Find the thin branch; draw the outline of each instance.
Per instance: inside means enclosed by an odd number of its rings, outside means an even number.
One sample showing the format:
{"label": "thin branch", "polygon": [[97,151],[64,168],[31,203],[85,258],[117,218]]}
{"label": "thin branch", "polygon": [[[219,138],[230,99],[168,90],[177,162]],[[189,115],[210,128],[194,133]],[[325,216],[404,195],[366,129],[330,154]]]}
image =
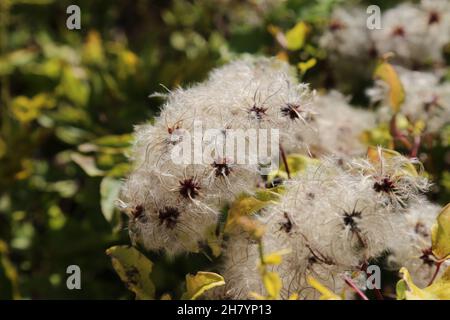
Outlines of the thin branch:
{"label": "thin branch", "polygon": [[390,122],[390,132],[394,140],[394,144],[396,140],[402,142],[405,147],[409,150],[412,150],[413,146],[406,136],[399,131],[396,124],[397,114],[394,114],[391,119]]}
{"label": "thin branch", "polygon": [[415,137],[414,138],[414,142],[412,150],[411,148],[410,157],[412,158],[416,158],[418,154],[419,149],[421,144],[421,136],[419,135]]}
{"label": "thin branch", "polygon": [[291,178],[290,172],[287,159],[286,154],[282,145],[280,144],[279,148],[280,150],[281,155],[283,163],[285,167],[286,172],[288,177],[288,179],[292,179]]}
{"label": "thin branch", "polygon": [[363,300],[369,300],[365,294],[353,283],[352,279],[351,279],[345,275],[343,277],[346,284],[352,288],[361,298]]}
{"label": "thin branch", "polygon": [[436,263],[436,269],[434,273],[432,278],[429,283],[428,286],[432,285],[438,274],[440,270],[441,266],[443,263],[443,261],[439,261],[437,262]]}

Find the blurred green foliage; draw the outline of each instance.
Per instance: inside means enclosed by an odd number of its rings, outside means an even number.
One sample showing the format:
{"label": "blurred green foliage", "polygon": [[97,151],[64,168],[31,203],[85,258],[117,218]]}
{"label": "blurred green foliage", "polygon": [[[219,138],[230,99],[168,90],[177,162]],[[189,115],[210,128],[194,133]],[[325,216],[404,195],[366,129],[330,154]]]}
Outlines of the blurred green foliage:
{"label": "blurred green foliage", "polygon": [[[264,9],[263,4],[273,1],[203,0],[97,1],[39,0],[0,0],[0,299],[21,298],[67,298],[102,299],[132,298],[113,269],[105,250],[113,245],[129,243],[125,220],[113,206],[121,181],[130,168],[126,158],[134,125],[148,121],[156,114],[161,101],[147,96],[153,92],[188,84],[203,79],[209,70],[243,53],[285,56],[292,64],[302,63],[300,75],[318,87],[326,87],[326,62],[324,54],[314,45],[315,35],[309,31],[310,25],[322,28],[333,5],[344,0],[292,0]],[[149,256],[154,263],[152,275],[157,297],[169,291],[177,297],[184,291],[183,281],[186,274],[196,272],[210,261],[204,254],[170,258],[152,252]],[[294,43],[295,50],[285,51],[276,40],[277,32],[285,33],[300,21],[307,23],[307,28],[298,24],[294,35],[305,37],[304,41]],[[73,264],[80,265],[82,272],[82,290],[67,290],[66,285],[66,267]],[[81,30],[67,30],[66,25],[66,7],[76,3],[81,9]],[[450,190],[450,176],[447,172],[441,176],[443,186]],[[449,145],[448,129],[442,139]],[[310,67],[322,72],[307,72]]]}

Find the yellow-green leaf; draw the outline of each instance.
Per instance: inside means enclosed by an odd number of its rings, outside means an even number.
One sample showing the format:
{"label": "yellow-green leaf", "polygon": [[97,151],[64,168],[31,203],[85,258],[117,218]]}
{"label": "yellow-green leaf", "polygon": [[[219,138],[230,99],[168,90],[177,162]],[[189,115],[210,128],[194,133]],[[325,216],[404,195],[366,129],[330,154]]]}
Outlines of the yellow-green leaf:
{"label": "yellow-green leaf", "polygon": [[258,189],[255,193],[256,198],[261,201],[268,202],[268,201],[272,201],[277,202],[280,198],[280,194],[284,191],[282,187],[281,186],[277,187],[264,189]]}
{"label": "yellow-green leaf", "polygon": [[0,159],[6,154],[7,150],[7,146],[5,141],[0,137]]}
{"label": "yellow-green leaf", "polygon": [[88,63],[93,64],[101,65],[105,63],[105,59],[103,49],[102,40],[100,34],[96,31],[89,31],[84,45],[82,54],[84,61]]}
{"label": "yellow-green leaf", "polygon": [[431,285],[429,287],[425,288],[425,290],[439,298],[441,300],[450,300],[450,267],[448,267],[442,276],[436,281]]}
{"label": "yellow-green leaf", "polygon": [[100,176],[105,175],[103,171],[97,168],[94,157],[89,156],[85,156],[81,154],[77,153],[72,153],[71,156],[72,161],[73,161],[79,165],[89,176]]}
{"label": "yellow-green leaf", "polygon": [[441,260],[448,259],[450,256],[450,203],[443,208],[439,214],[435,223],[432,228],[432,247],[433,253],[435,257]]}
{"label": "yellow-green leaf", "polygon": [[194,275],[190,274],[186,275],[186,286],[187,292],[183,293],[182,299],[187,299],[194,300],[196,299],[206,292],[206,291],[216,287],[225,285],[224,278],[220,275],[216,273],[210,272],[203,272],[201,271]]}
{"label": "yellow-green leaf", "polygon": [[261,239],[265,232],[265,228],[264,225],[256,220],[251,218],[252,217],[244,216],[239,216],[236,221],[236,225],[238,225],[245,231],[254,239]]}
{"label": "yellow-green leaf", "polygon": [[279,276],[276,272],[272,272],[266,271],[263,275],[263,283],[268,295],[269,300],[270,299],[279,299],[280,293],[282,286],[282,282]]}
{"label": "yellow-green leaf", "polygon": [[450,267],[446,270],[441,278],[436,281],[431,285],[423,289],[419,288],[414,284],[409,272],[406,268],[401,268],[400,273],[402,275],[402,279],[397,283],[397,299],[402,300],[450,300]]}
{"label": "yellow-green leaf", "polygon": [[287,49],[294,51],[302,48],[305,42],[306,37],[309,30],[309,28],[307,24],[301,21],[300,21],[291,29],[286,32],[285,36]]}
{"label": "yellow-green leaf", "polygon": [[308,70],[314,67],[317,63],[317,59],[316,58],[312,58],[308,60],[307,61],[298,63],[298,65],[297,65],[301,73],[301,74],[305,74]]}
{"label": "yellow-green leaf", "polygon": [[30,98],[23,96],[19,96],[15,98],[12,102],[12,112],[15,118],[21,122],[25,123],[34,120],[39,117],[43,109],[49,109],[55,107],[55,100],[49,95],[45,93],[41,93]]}
{"label": "yellow-green leaf", "polygon": [[[394,158],[403,157],[400,153],[394,150],[379,147],[369,146],[368,149],[367,156],[370,161],[375,164],[379,163],[382,160],[386,161],[390,161]],[[398,173],[396,173],[397,176],[408,175],[417,177],[419,174],[415,166],[410,162],[406,162]]]}
{"label": "yellow-green leaf", "polygon": [[121,185],[121,180],[110,177],[104,177],[100,185],[100,194],[101,198],[100,202],[103,215],[108,222],[112,221],[114,214],[115,206],[115,202],[118,197],[120,191]]}
{"label": "yellow-green leaf", "polygon": [[343,300],[340,296],[336,294],[326,287],[313,277],[308,275],[307,280],[308,284],[321,293],[320,300]]}
{"label": "yellow-green leaf", "polygon": [[282,261],[282,256],[290,253],[291,251],[288,249],[283,249],[285,250],[280,250],[269,254],[264,256],[264,264],[269,265],[279,265]]}
{"label": "yellow-green leaf", "polygon": [[240,217],[250,215],[260,210],[266,206],[270,202],[266,201],[262,201],[252,196],[242,195],[235,200],[231,206],[228,213],[227,220],[225,227],[225,232],[229,232],[231,228],[235,225]]}
{"label": "yellow-green leaf", "polygon": [[115,246],[107,249],[106,254],[111,257],[112,263],[114,268],[123,282],[126,284],[127,288],[136,294],[136,299],[145,300],[154,299],[155,292],[155,288],[150,276],[152,271],[153,263],[136,249],[130,246]]}
{"label": "yellow-green leaf", "polygon": [[387,62],[383,60],[376,68],[374,73],[374,77],[382,80],[388,84],[389,88],[389,102],[392,109],[395,113],[398,113],[405,98],[405,92],[403,86],[397,73],[393,66]]}
{"label": "yellow-green leaf", "polygon": [[12,299],[20,299],[21,297],[19,289],[19,279],[17,271],[13,264],[9,258],[9,252],[8,247],[6,242],[0,240],[0,264],[6,277],[11,282],[12,292]]}
{"label": "yellow-green leaf", "polygon": [[[290,175],[294,177],[297,173],[302,172],[309,166],[319,165],[320,161],[316,159],[304,155],[298,154],[291,154],[286,157],[286,161],[289,168]],[[268,182],[272,181],[275,177],[280,177],[283,179],[287,179],[286,167],[284,163],[281,163],[279,169],[276,171],[271,172],[268,176]]]}
{"label": "yellow-green leaf", "polygon": [[361,142],[368,146],[381,146],[385,148],[392,148],[394,147],[392,134],[390,134],[389,127],[386,123],[382,123],[376,127],[364,131],[360,134],[359,138]]}
{"label": "yellow-green leaf", "polygon": [[216,233],[216,226],[214,225],[210,227],[209,227],[207,231],[206,232],[206,237],[207,243],[212,252],[213,256],[216,257],[220,256],[222,249],[222,238],[220,234],[219,237]]}

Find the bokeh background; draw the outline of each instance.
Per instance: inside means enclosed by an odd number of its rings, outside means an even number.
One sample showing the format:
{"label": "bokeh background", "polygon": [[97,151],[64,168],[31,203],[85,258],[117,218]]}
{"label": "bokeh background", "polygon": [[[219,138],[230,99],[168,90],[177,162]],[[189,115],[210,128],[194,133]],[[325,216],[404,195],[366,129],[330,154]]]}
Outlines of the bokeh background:
{"label": "bokeh background", "polygon": [[[0,299],[22,298],[43,299],[119,299],[132,297],[114,271],[104,250],[115,244],[128,244],[126,220],[113,206],[121,181],[130,168],[126,157],[134,125],[150,121],[157,112],[160,100],[148,97],[152,93],[203,80],[209,70],[243,54],[278,55],[294,64],[305,63],[298,75],[318,89],[335,87],[326,54],[318,48],[316,35],[324,28],[333,6],[349,2],[336,0],[247,0],[191,0],[135,0],[58,1],[46,0],[0,0]],[[148,255],[156,264],[152,277],[159,293],[181,293],[185,274],[199,270],[211,261],[201,253],[171,259],[152,253]],[[278,30],[289,30],[300,20],[309,28],[301,50],[283,51],[276,35]],[[79,265],[82,271],[82,290],[67,290],[66,285],[66,267],[73,264]],[[66,7],[76,3],[81,9],[81,30],[67,30],[66,25]],[[430,196],[441,203],[448,201],[450,175],[443,181],[443,166],[436,168],[441,187]],[[365,103],[364,89],[370,81],[370,77],[340,89],[352,94],[355,103]],[[399,1],[353,1],[365,4],[377,4],[383,9]],[[442,149],[432,151],[444,154]]]}

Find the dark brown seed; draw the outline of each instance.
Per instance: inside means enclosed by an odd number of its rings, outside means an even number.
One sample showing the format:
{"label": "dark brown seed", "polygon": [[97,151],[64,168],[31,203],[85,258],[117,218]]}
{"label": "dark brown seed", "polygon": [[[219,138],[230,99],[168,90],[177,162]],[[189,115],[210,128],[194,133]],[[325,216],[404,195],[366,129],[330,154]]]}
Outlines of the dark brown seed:
{"label": "dark brown seed", "polygon": [[259,107],[255,105],[247,111],[252,116],[258,120],[262,120],[263,118],[266,114],[267,109],[263,107]]}
{"label": "dark brown seed", "polygon": [[215,170],[215,175],[216,177],[227,176],[231,173],[232,169],[229,164],[227,164],[225,160],[221,162],[217,162],[215,161],[212,165]]}
{"label": "dark brown seed", "polygon": [[429,26],[430,25],[437,23],[439,23],[441,18],[439,13],[435,11],[431,11],[433,12],[430,12],[428,22]]}
{"label": "dark brown seed", "polygon": [[176,225],[177,224],[180,213],[177,208],[167,206],[160,210],[159,209],[159,213],[158,217],[160,221],[160,225],[166,224],[164,225],[169,229],[173,229]]}
{"label": "dark brown seed", "polygon": [[200,184],[196,181],[194,177],[192,177],[179,182],[180,185],[179,190],[180,194],[185,198],[190,198],[194,199],[195,197],[199,195],[199,190],[201,189]]}
{"label": "dark brown seed", "polygon": [[405,30],[402,26],[398,26],[394,28],[392,32],[392,35],[398,37],[404,37],[406,34]]}
{"label": "dark brown seed", "polygon": [[379,182],[375,182],[373,186],[374,190],[377,192],[382,192],[389,193],[394,191],[395,187],[394,183],[387,177],[385,178],[384,178]]}
{"label": "dark brown seed", "polygon": [[293,226],[292,222],[289,217],[287,213],[285,212],[284,211],[284,216],[286,220],[285,222],[281,223],[280,231],[281,229],[287,233],[291,233],[289,232],[291,231]]}
{"label": "dark brown seed", "polygon": [[289,104],[287,104],[287,105],[281,108],[281,114],[286,117],[288,117],[292,120],[294,120],[300,118],[300,111],[301,113],[300,107],[299,105]]}

